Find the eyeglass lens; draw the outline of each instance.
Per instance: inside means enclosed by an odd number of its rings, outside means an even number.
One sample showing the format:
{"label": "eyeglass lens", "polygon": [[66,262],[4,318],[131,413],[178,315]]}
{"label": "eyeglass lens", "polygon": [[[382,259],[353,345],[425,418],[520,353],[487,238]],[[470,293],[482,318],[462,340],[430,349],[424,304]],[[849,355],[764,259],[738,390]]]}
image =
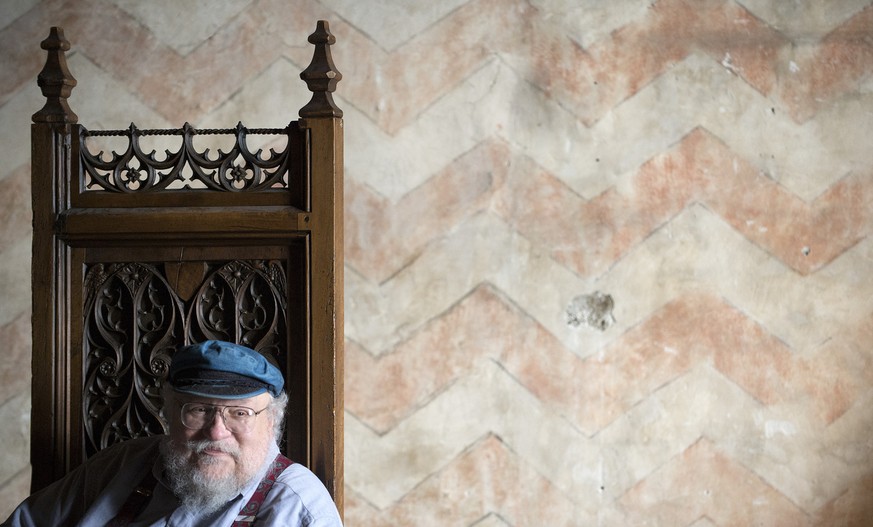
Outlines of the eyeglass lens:
{"label": "eyeglass lens", "polygon": [[225,406],[211,405],[199,403],[187,403],[182,405],[181,416],[183,425],[190,429],[199,430],[211,426],[218,412],[221,415],[225,426],[230,430],[237,431],[242,431],[247,429],[250,425],[254,417],[259,413],[248,407],[236,406]]}

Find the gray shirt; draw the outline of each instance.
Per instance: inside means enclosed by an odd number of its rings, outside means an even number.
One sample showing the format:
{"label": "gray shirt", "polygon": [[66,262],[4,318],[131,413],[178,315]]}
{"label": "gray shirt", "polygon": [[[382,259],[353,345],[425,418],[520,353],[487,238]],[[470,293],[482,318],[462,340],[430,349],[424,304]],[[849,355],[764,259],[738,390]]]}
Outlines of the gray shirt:
{"label": "gray shirt", "polygon": [[[56,527],[67,526],[100,527],[113,518],[149,470],[153,471],[158,481],[151,499],[129,527],[165,526],[169,527],[230,526],[256,489],[263,475],[258,475],[242,493],[217,512],[207,515],[183,507],[164,482],[158,454],[160,442],[164,435],[126,441],[99,452],[68,475],[26,499],[0,527]],[[341,527],[341,522],[336,508],[329,494],[319,479],[304,466],[294,463],[281,473],[262,504],[254,527],[276,526],[307,527]],[[268,458],[273,458],[279,452],[275,445]]]}

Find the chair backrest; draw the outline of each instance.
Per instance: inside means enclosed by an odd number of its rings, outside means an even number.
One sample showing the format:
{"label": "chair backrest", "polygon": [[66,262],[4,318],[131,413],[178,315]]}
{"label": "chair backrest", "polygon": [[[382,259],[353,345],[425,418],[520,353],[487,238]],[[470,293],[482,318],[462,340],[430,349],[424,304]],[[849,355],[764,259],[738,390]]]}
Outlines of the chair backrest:
{"label": "chair backrest", "polygon": [[[62,476],[95,452],[117,441],[164,432],[159,391],[173,353],[181,345],[208,339],[228,340],[252,347],[275,361],[284,373],[290,400],[282,449],[287,456],[311,468],[342,507],[343,179],[343,115],[331,96],[341,76],[332,63],[330,48],[335,39],[322,20],[309,38],[315,49],[311,65],[301,73],[313,96],[285,129],[248,129],[241,124],[229,129],[198,130],[186,124],[176,130],[86,130],[66,102],[76,82],[67,67],[64,52],[70,48],[61,28],[53,28],[42,46],[49,54],[38,81],[47,104],[32,117],[33,256],[32,265],[33,312],[32,487],[35,491]],[[233,148],[205,153],[197,141],[223,135]],[[176,144],[157,156],[141,145],[152,138]],[[120,140],[125,146],[110,152],[96,152],[93,143]],[[269,153],[249,151],[254,136],[267,142]]]}

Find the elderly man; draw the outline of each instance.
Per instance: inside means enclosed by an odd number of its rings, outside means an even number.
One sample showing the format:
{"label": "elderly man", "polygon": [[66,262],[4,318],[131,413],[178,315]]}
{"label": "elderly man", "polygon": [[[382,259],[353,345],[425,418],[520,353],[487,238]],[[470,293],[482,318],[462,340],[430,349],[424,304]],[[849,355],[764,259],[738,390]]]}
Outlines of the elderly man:
{"label": "elderly man", "polygon": [[280,436],[286,403],[281,372],[260,354],[243,346],[221,341],[208,341],[181,349],[174,355],[164,390],[164,415],[169,425],[169,435],[128,440],[98,453],[65,477],[26,499],[2,526],[197,526],[341,526],[339,515],[325,487],[308,469],[281,456],[276,442]]}

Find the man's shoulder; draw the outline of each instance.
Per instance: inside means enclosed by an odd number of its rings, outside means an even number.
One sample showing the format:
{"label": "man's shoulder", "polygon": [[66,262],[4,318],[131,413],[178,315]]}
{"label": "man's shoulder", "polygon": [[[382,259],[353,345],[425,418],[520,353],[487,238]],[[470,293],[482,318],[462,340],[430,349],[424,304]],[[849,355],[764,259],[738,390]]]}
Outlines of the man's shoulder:
{"label": "man's shoulder", "polygon": [[100,452],[117,451],[130,449],[137,450],[153,448],[157,448],[159,445],[166,437],[165,435],[152,435],[132,438],[117,442],[101,450]]}
{"label": "man's shoulder", "polygon": [[89,463],[93,463],[97,462],[102,463],[112,459],[137,457],[152,458],[156,456],[159,450],[160,444],[165,435],[155,435],[157,436],[139,437],[126,440],[115,443],[101,450],[88,459]]}
{"label": "man's shoulder", "polygon": [[[341,525],[338,513],[331,497],[321,480],[306,467],[298,463],[294,463],[285,469],[276,480],[272,490],[267,495],[267,507],[281,512],[271,511],[271,514],[282,518],[297,518],[295,525],[327,526],[332,527]],[[267,525],[273,525],[268,520]]]}
{"label": "man's shoulder", "polygon": [[[299,506],[304,511],[304,515],[313,518],[329,519],[339,521],[335,505],[326,488],[318,477],[306,467],[298,463],[294,463],[286,468],[279,476],[274,487],[279,489],[273,497],[279,501],[288,499],[299,502]],[[337,525],[338,523],[329,522],[325,525]]]}
{"label": "man's shoulder", "polygon": [[279,476],[278,481],[288,485],[304,485],[308,486],[313,485],[325,488],[316,475],[305,466],[296,462],[292,462]]}

